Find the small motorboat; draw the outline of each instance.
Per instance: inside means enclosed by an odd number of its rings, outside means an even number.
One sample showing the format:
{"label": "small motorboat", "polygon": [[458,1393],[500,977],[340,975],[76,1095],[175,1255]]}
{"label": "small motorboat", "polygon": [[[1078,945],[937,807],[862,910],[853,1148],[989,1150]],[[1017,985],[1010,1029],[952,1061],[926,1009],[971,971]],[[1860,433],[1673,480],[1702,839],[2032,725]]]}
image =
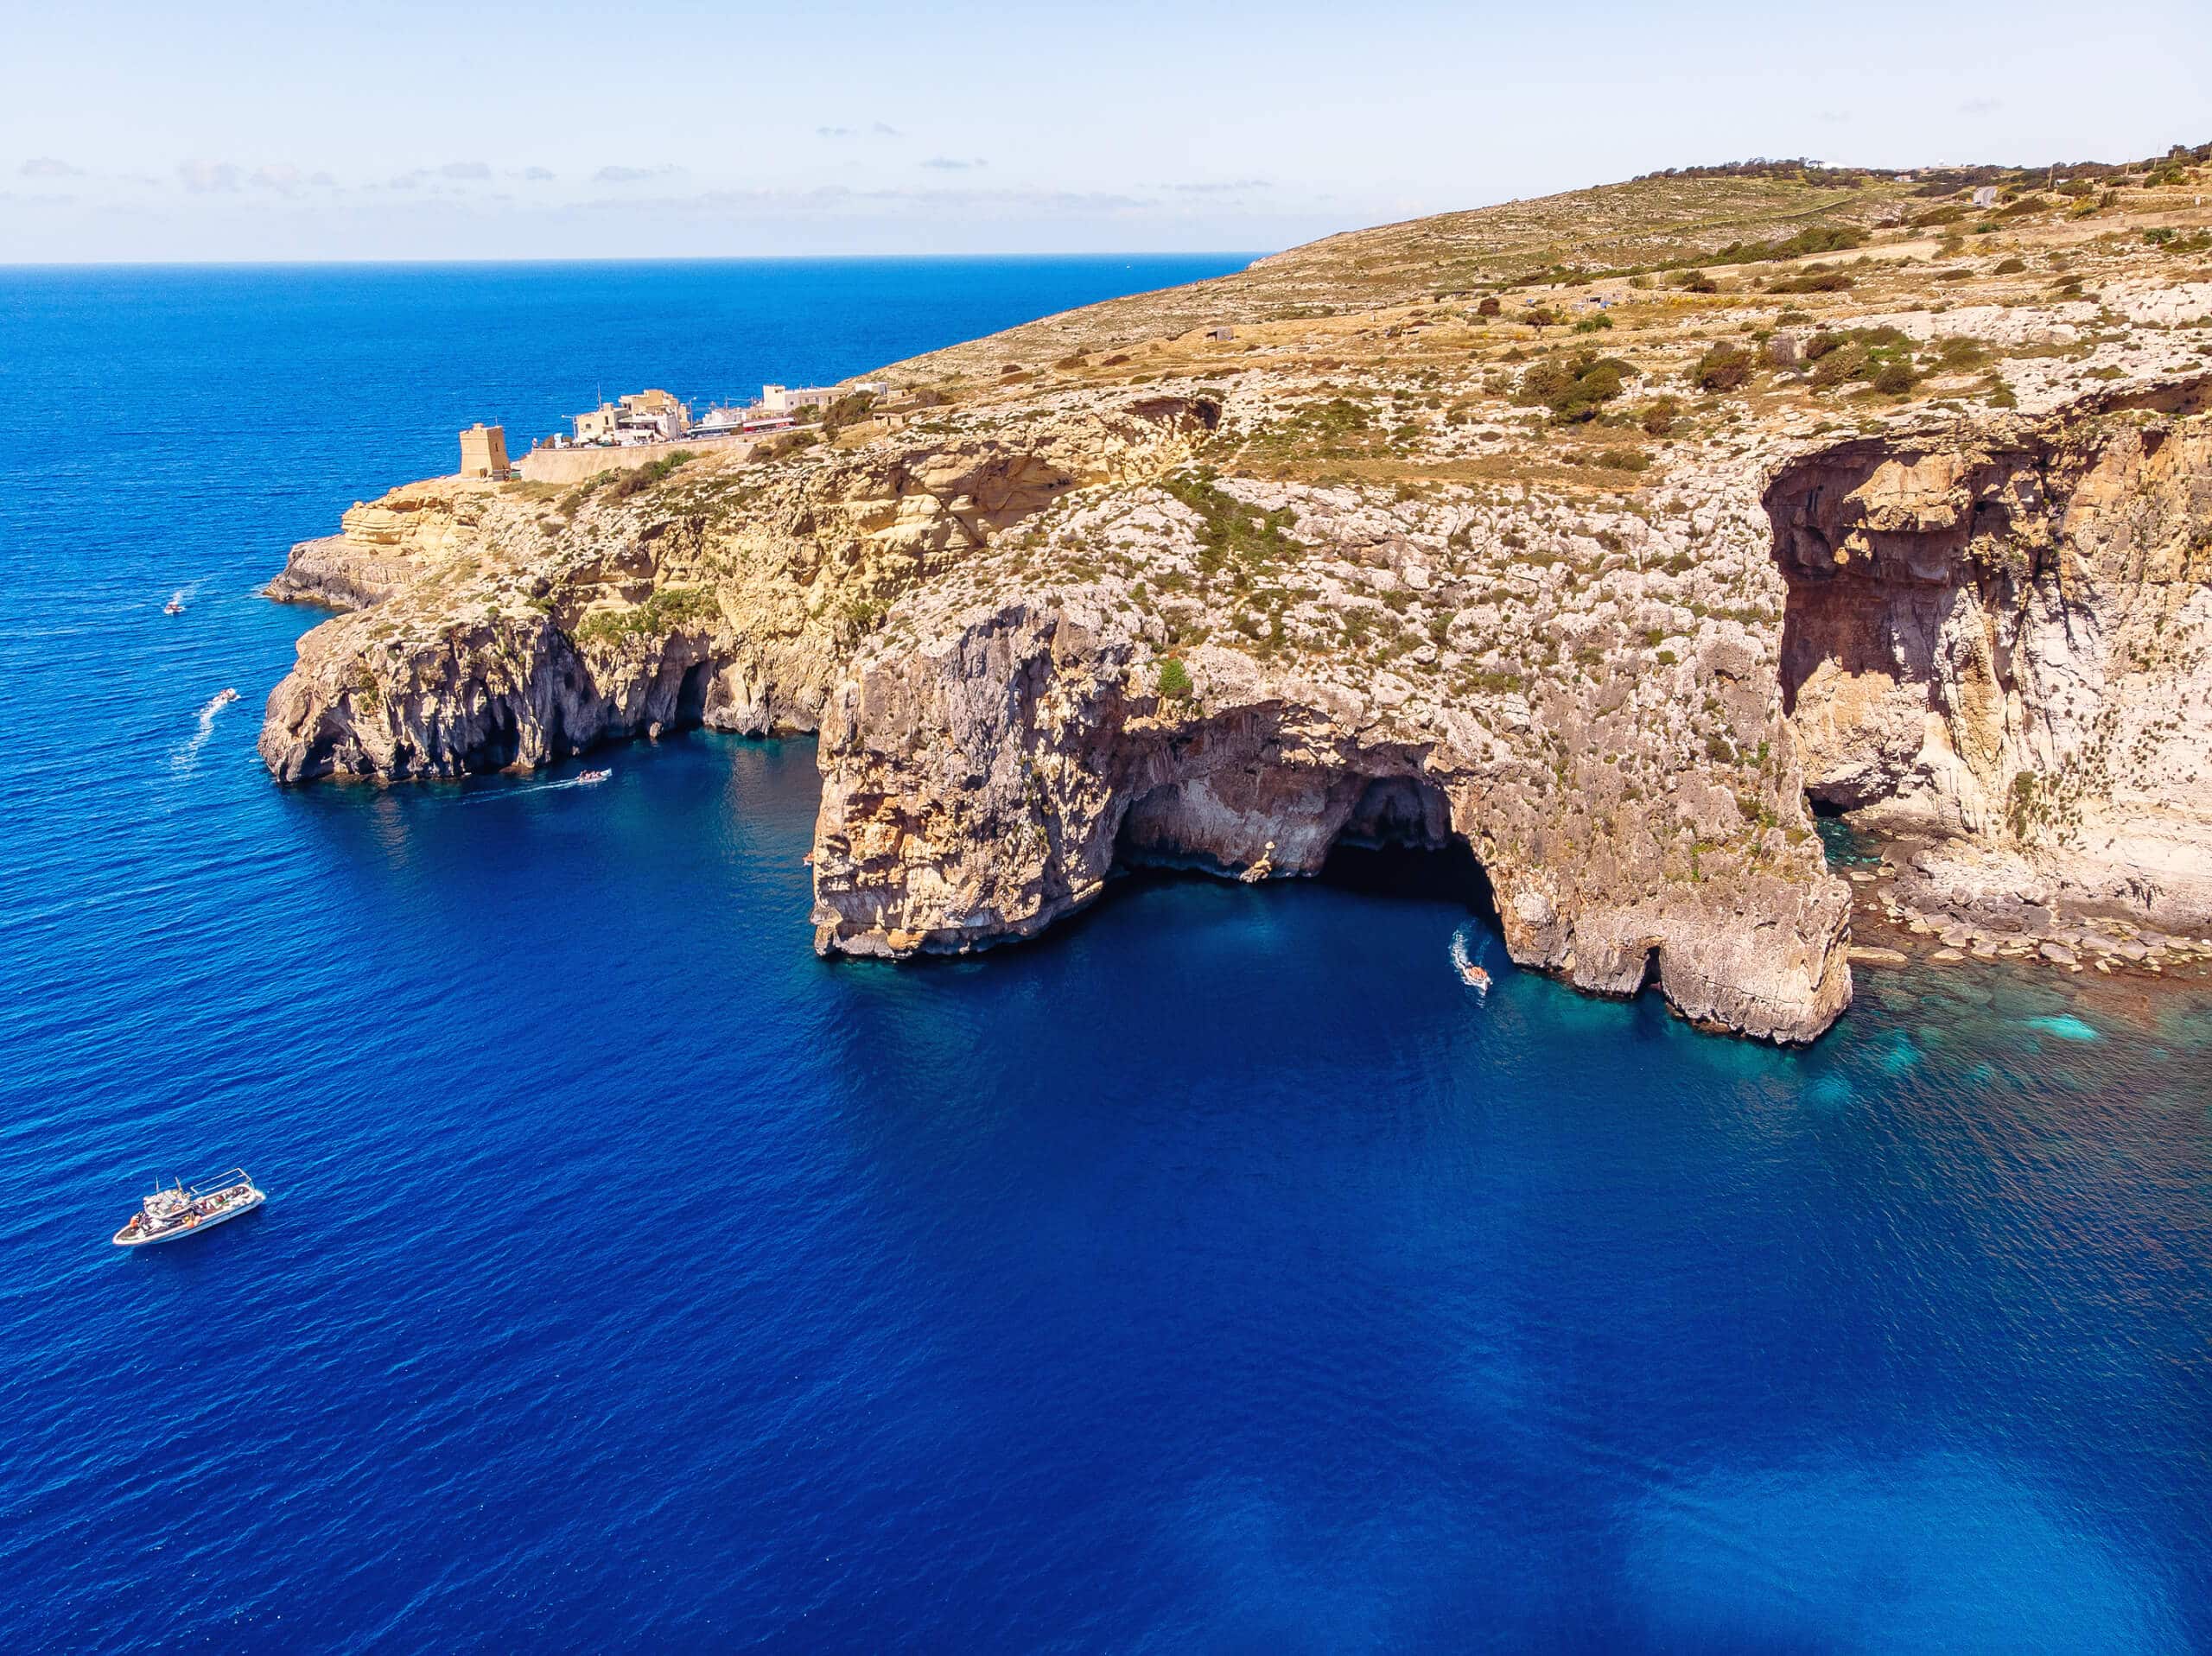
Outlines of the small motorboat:
{"label": "small motorboat", "polygon": [[144,1196],[140,1210],[111,1238],[116,1247],[134,1247],[170,1241],[193,1235],[251,1211],[265,1201],[265,1194],[255,1185],[241,1167],[190,1186],[178,1180]]}
{"label": "small motorboat", "polygon": [[1452,963],[1463,983],[1476,991],[1478,997],[1486,997],[1491,980],[1489,973],[1476,961],[1468,944],[1466,932],[1465,929],[1452,936],[1450,953]]}
{"label": "small motorboat", "polygon": [[213,706],[218,708],[234,703],[239,699],[239,693],[233,688],[226,688],[213,698]]}
{"label": "small motorboat", "polygon": [[183,613],[186,606],[180,599],[174,597],[164,605],[163,612],[169,615],[175,615]]}
{"label": "small motorboat", "polygon": [[613,772],[610,769],[597,769],[585,771],[575,779],[578,785],[591,785],[604,782],[611,778]]}

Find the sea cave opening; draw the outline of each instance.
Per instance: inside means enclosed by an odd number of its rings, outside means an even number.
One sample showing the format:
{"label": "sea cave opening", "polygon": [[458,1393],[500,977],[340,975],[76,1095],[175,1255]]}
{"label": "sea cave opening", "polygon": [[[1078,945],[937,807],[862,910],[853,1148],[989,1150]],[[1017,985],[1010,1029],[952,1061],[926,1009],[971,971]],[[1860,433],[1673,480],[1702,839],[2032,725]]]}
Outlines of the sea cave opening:
{"label": "sea cave opening", "polygon": [[1290,772],[1262,767],[1166,784],[1139,798],[1126,814],[1116,839],[1116,872],[1177,871],[1248,879],[1304,877],[1376,897],[1455,902],[1495,930],[1498,923],[1495,896],[1485,872],[1468,840],[1452,828],[1449,802],[1440,786],[1418,775]]}
{"label": "sea cave opening", "polygon": [[1399,898],[1445,899],[1460,903],[1494,927],[1497,922],[1497,903],[1488,877],[1468,841],[1451,828],[1448,802],[1433,784],[1415,777],[1391,777],[1370,781],[1330,845],[1317,877],[1324,882],[1371,895]]}
{"label": "sea cave opening", "polygon": [[702,725],[714,674],[714,664],[710,659],[702,659],[686,668],[679,685],[671,722],[680,727],[689,728]]}

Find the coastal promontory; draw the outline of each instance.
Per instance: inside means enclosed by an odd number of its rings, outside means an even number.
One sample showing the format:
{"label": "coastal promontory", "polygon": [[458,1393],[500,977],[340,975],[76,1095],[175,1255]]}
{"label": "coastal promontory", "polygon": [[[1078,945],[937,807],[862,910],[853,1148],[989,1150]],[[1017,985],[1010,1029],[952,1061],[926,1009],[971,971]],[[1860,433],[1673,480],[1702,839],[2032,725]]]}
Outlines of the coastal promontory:
{"label": "coastal promontory", "polygon": [[[820,733],[813,936],[823,951],[899,958],[1029,936],[1094,899],[1119,869],[1165,861],[1258,879],[1311,875],[1341,842],[1470,850],[1515,961],[1601,993],[1655,989],[1698,1023],[1784,1041],[1817,1037],[1849,1004],[1854,917],[1869,912],[2081,956],[2093,936],[2146,953],[2212,932],[2212,220],[2203,155],[2069,176],[1957,168],[1897,175],[1767,165],[1669,175],[1331,238],[1218,281],[1076,311],[884,370],[789,433],[560,481],[432,479],[348,511],[339,535],[297,547],[274,593],[334,606],[270,698],[260,751],[279,779],[435,777],[524,765],[685,726]],[[1815,813],[1842,813],[1891,848],[1873,891],[1830,872]]]}

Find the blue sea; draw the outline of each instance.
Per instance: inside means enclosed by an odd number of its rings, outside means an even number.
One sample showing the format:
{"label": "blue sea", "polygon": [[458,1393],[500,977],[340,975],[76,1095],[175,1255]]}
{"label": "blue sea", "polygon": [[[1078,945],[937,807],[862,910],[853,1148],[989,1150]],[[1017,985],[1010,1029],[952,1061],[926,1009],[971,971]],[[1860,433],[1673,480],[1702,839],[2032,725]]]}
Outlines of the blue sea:
{"label": "blue sea", "polygon": [[[1142,876],[1039,943],[912,968],[817,960],[807,926],[813,748],[702,734],[609,751],[610,783],[569,787],[579,767],[453,785],[273,787],[252,752],[260,705],[315,613],[270,605],[253,588],[352,501],[454,463],[455,430],[481,417],[526,436],[613,392],[654,384],[697,399],[837,376],[1077,302],[1236,268],[1232,258],[0,272],[0,1629],[22,1651],[2176,1652],[2212,1649],[2212,1006],[2204,997],[1981,969],[1866,974],[1849,1018],[1809,1053],[1698,1036],[1647,999],[1600,1003],[1512,968],[1448,864],[1342,858],[1324,881],[1262,887]],[[177,1247],[127,1253],[107,1242],[151,1178],[242,1163],[271,1194],[261,1212]],[[1449,965],[1461,929],[1498,979],[1478,1002]]]}

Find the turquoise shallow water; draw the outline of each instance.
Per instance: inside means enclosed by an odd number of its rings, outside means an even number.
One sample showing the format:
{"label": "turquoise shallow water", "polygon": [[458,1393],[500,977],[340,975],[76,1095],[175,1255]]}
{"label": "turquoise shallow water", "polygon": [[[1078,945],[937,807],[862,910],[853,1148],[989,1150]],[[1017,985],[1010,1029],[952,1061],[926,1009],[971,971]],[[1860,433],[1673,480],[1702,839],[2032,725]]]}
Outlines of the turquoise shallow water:
{"label": "turquoise shallow water", "polygon": [[[275,790],[251,752],[257,707],[312,615],[266,605],[251,588],[352,498],[447,462],[451,428],[487,412],[527,431],[573,403],[563,375],[696,391],[844,371],[1076,298],[1195,272],[1067,264],[841,266],[811,282],[744,265],[394,272],[0,273],[0,1621],[29,1648],[333,1649],[2188,1651],[2212,1644],[2212,1006],[1993,970],[1863,975],[1859,1005],[1819,1048],[1791,1054],[1695,1035],[1651,1003],[1599,1003],[1512,970],[1478,917],[1493,993],[1471,1000],[1448,959],[1468,908],[1427,865],[1341,862],[1327,882],[1266,888],[1147,877],[1038,945],[912,968],[818,962],[806,946],[811,746],[702,736],[613,752],[608,784]],[[264,1211],[188,1245],[135,1258],[106,1245],[146,1173],[242,1161],[272,1190]],[[119,435],[129,464],[99,469],[38,415],[50,394]],[[844,315],[879,330],[842,356],[806,354]]]}

